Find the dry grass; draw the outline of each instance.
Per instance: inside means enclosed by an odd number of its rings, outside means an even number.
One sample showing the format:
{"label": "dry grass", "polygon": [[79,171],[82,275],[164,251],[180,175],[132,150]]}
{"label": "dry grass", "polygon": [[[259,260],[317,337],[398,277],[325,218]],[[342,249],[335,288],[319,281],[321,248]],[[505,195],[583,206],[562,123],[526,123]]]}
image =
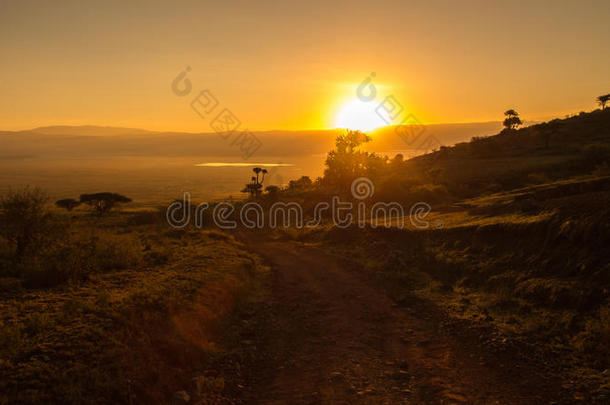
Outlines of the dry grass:
{"label": "dry grass", "polygon": [[[186,231],[168,237],[159,225],[124,225],[125,214],[118,214],[101,220],[96,228],[91,228],[91,217],[74,218],[71,241],[82,237],[92,255],[75,258],[66,266],[88,265],[87,279],[76,279],[47,289],[4,288],[0,294],[0,404],[39,403],[74,404],[165,403],[173,391],[187,388],[189,379],[212,368],[221,370],[224,389],[214,395],[229,395],[239,381],[234,372],[235,365],[227,360],[224,334],[227,320],[241,301],[258,291],[265,278],[264,269],[231,238],[217,233]],[[19,279],[3,278],[4,286],[19,285]]]}

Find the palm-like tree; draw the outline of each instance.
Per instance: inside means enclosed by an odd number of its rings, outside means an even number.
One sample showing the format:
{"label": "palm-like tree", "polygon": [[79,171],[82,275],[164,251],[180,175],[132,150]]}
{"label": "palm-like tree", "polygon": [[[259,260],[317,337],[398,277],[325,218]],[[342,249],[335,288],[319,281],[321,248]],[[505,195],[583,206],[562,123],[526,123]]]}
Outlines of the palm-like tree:
{"label": "palm-like tree", "polygon": [[610,94],[606,94],[600,96],[596,99],[598,103],[602,108],[603,111],[606,107],[606,102],[607,104],[609,100],[610,102]]}
{"label": "palm-like tree", "polygon": [[256,173],[256,181],[258,185],[258,181],[259,173],[263,170],[259,167],[254,167],[253,170],[254,173]]}
{"label": "palm-like tree", "polygon": [[265,176],[268,172],[267,170],[263,168],[262,170],[262,174],[261,185],[263,184]]}
{"label": "palm-like tree", "polygon": [[[261,194],[264,178],[268,171],[265,169],[259,167],[255,167],[251,170],[257,175],[251,177],[251,183],[247,184],[245,188],[241,191],[250,193],[251,197],[256,197]],[[259,175],[262,171],[262,179],[259,180]]]}

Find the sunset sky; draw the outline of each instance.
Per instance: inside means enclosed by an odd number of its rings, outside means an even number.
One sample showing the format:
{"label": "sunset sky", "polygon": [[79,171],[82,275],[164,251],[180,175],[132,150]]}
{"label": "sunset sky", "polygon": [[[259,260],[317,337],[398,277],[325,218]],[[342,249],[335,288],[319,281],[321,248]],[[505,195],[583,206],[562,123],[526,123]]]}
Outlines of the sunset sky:
{"label": "sunset sky", "polygon": [[[0,129],[14,130],[54,124],[89,124],[136,127],[148,129],[210,132],[209,121],[195,114],[189,104],[200,90],[207,89],[247,127],[253,130],[278,129],[319,129],[335,127],[340,109],[356,97],[356,87],[374,71],[379,101],[390,94],[423,123],[462,122],[500,120],[505,109],[516,108],[525,120],[539,120],[595,108],[594,97],[610,92],[610,3],[606,1],[316,1],[98,1],[23,1],[0,1]],[[171,81],[189,65],[192,94],[180,98],[171,91]]]}

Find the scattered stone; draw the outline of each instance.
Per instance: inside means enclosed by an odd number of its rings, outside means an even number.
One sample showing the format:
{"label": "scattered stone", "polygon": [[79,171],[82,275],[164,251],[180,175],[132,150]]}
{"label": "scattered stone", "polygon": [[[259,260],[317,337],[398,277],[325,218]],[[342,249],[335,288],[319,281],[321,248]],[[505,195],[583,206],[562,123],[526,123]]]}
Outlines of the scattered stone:
{"label": "scattered stone", "polygon": [[190,395],[196,397],[197,397],[201,396],[205,389],[206,385],[206,377],[204,376],[198,376],[191,379],[191,384],[189,390]]}
{"label": "scattered stone", "polygon": [[337,371],[333,372],[330,375],[331,380],[339,380],[344,378],[343,374],[341,372]]}
{"label": "scattered stone", "polygon": [[187,404],[190,402],[190,398],[189,394],[185,391],[178,391],[176,392],[175,392],[172,398],[172,404],[175,405],[182,405]]}

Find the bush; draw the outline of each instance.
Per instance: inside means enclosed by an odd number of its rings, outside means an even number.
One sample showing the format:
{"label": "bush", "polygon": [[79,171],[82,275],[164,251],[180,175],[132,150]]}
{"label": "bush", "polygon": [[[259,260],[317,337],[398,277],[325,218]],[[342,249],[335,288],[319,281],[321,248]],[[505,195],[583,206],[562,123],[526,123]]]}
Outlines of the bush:
{"label": "bush", "polygon": [[415,201],[422,201],[430,204],[446,202],[450,201],[452,198],[452,196],[444,185],[434,184],[425,184],[421,185],[410,187],[409,196]]}
{"label": "bush", "polygon": [[39,189],[32,189],[26,188],[20,191],[10,191],[4,196],[0,197],[0,235],[13,246],[15,259],[20,262],[27,253],[35,253],[40,247],[43,238],[48,234],[51,223],[51,215],[47,206],[48,197]]}
{"label": "bush", "polygon": [[48,209],[46,195],[37,189],[26,189],[19,192],[10,192],[0,200],[0,275],[22,278],[26,287],[52,287],[70,280],[77,281],[86,279],[92,274],[124,269],[138,264],[142,259],[142,247],[140,241],[131,236],[98,232],[94,235],[76,232],[71,229],[69,222],[61,222],[59,217],[53,217]]}
{"label": "bush", "polygon": [[152,225],[161,224],[166,222],[165,215],[165,208],[164,208],[153,211],[140,211],[132,213],[128,216],[127,223],[129,225],[141,226],[146,225]]}
{"label": "bush", "polygon": [[47,245],[35,256],[28,256],[23,262],[18,265],[18,272],[25,280],[26,286],[31,288],[50,287],[70,281],[83,281],[93,274],[125,269],[138,263],[142,260],[141,246],[130,237],[107,234],[84,237],[78,234],[67,234],[61,238],[57,238]]}
{"label": "bush", "polygon": [[586,164],[590,165],[591,167],[595,167],[604,163],[610,163],[610,145],[600,145],[594,144],[585,146],[582,150],[582,154]]}

